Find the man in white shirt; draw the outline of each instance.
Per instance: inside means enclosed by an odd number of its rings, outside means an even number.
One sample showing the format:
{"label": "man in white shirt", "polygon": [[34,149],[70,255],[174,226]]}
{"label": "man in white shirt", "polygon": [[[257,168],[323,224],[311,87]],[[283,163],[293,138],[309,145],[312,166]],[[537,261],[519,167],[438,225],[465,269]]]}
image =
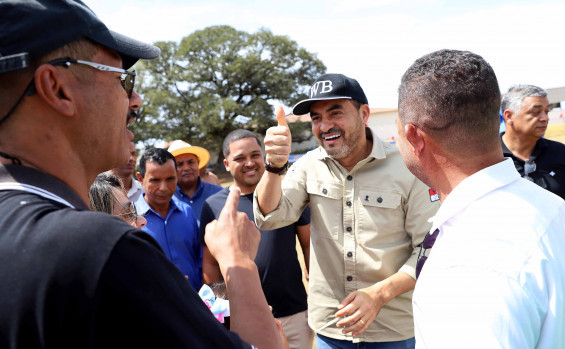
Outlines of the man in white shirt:
{"label": "man in white shirt", "polygon": [[[136,167],[137,158],[137,154],[135,146],[133,142],[130,142],[129,147],[129,155],[128,162],[118,167],[111,169],[110,172],[119,178],[120,178],[127,192],[127,196],[131,202],[136,202],[144,191],[143,186],[133,177]],[[135,112],[133,110],[129,111],[130,115]]]}
{"label": "man in white shirt", "polygon": [[408,168],[425,183],[438,191],[442,205],[433,220],[432,229],[423,244],[418,265],[420,271],[413,298],[416,342],[416,348],[565,348],[565,255],[561,252],[565,244],[565,202],[557,196],[520,177],[511,160],[503,157],[498,134],[498,112],[500,105],[500,93],[496,77],[490,65],[479,56],[469,52],[441,50],[419,58],[404,74],[399,90],[399,148]]}

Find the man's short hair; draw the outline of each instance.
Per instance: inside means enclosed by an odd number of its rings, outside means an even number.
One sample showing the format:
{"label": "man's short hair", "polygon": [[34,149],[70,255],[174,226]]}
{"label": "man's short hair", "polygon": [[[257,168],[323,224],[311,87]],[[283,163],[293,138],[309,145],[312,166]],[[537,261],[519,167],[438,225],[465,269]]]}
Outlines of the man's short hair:
{"label": "man's short hair", "polygon": [[502,111],[509,109],[515,114],[517,115],[523,106],[523,99],[526,97],[547,97],[547,91],[540,87],[533,85],[520,84],[522,85],[515,85],[509,88],[509,90],[503,95],[502,99],[502,103],[501,107]]}
{"label": "man's short hair", "polygon": [[107,172],[105,172],[98,175],[90,188],[89,195],[89,199],[91,210],[103,212],[113,215],[114,213],[114,205],[116,201],[116,196],[113,190],[115,188],[124,192],[125,193],[124,187],[120,179],[116,176]]}
{"label": "man's short hair", "polygon": [[145,151],[141,157],[139,165],[140,169],[140,173],[142,177],[145,177],[146,169],[146,164],[149,160],[149,162],[155,162],[160,165],[165,164],[168,160],[172,160],[174,164],[176,170],[176,162],[174,157],[171,153],[166,150],[162,148],[152,148]]}
{"label": "man's short hair", "polygon": [[229,133],[225,138],[223,142],[223,146],[222,148],[225,159],[230,153],[230,144],[235,141],[246,138],[255,138],[259,146],[262,147],[261,141],[258,138],[254,133],[248,130],[242,129],[238,129]]}
{"label": "man's short hair", "polygon": [[500,93],[496,76],[491,66],[480,56],[470,52],[443,49],[426,55],[418,59],[403,75],[399,89],[399,117],[402,124],[414,124],[432,136],[445,147],[454,150],[463,150],[474,147],[491,147],[490,142],[498,139],[500,98]]}

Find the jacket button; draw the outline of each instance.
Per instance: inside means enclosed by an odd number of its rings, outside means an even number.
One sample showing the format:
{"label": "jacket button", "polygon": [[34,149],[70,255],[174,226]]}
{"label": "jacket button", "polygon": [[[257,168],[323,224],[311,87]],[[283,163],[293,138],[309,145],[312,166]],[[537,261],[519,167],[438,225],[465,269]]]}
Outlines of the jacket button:
{"label": "jacket button", "polygon": [[351,175],[348,175],[347,178],[347,180],[351,181],[353,178]]}
{"label": "jacket button", "polygon": [[353,280],[352,276],[347,276],[347,281],[352,281]]}
{"label": "jacket button", "polygon": [[380,196],[378,199],[377,197],[377,202],[380,203],[384,202],[383,201],[383,200]]}
{"label": "jacket button", "polygon": [[327,194],[327,189],[323,189],[322,192],[323,194]]}
{"label": "jacket button", "polygon": [[347,201],[346,204],[348,207],[351,207],[352,205],[351,201]]}
{"label": "jacket button", "polygon": [[352,227],[348,227],[345,229],[349,232],[353,231],[352,230]]}
{"label": "jacket button", "polygon": [[348,252],[347,255],[347,257],[351,258],[353,255],[353,253],[352,252]]}

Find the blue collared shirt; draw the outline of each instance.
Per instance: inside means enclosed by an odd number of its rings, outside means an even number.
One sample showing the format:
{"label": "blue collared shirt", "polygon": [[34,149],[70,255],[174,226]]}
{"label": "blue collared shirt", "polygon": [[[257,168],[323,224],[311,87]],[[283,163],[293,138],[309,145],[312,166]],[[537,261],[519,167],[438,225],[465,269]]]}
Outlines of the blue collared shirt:
{"label": "blue collared shirt", "polygon": [[200,218],[203,205],[207,198],[223,189],[221,186],[216,185],[202,181],[199,176],[197,188],[193,196],[191,197],[184,193],[178,185],[175,192],[174,197],[179,200],[191,206],[194,212],[199,227],[200,223]]}
{"label": "blue collared shirt", "polygon": [[198,291],[202,285],[202,247],[198,240],[198,225],[191,206],[177,200],[173,197],[170,201],[170,207],[165,219],[151,208],[145,200],[144,195],[141,195],[135,204],[138,214],[144,216],[147,221],[147,225],[141,229],[146,232],[154,238],[159,244],[167,257],[184,275],[188,276],[189,281],[193,288]]}

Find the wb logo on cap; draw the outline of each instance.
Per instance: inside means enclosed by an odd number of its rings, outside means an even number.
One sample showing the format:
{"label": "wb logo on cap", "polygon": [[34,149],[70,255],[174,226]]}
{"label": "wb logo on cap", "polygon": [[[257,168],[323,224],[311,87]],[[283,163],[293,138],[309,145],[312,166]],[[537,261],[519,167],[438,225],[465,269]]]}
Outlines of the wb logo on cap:
{"label": "wb logo on cap", "polygon": [[318,94],[328,93],[332,91],[333,87],[332,86],[332,81],[328,80],[323,80],[325,81],[319,81],[313,84],[310,90],[310,98],[312,98]]}

